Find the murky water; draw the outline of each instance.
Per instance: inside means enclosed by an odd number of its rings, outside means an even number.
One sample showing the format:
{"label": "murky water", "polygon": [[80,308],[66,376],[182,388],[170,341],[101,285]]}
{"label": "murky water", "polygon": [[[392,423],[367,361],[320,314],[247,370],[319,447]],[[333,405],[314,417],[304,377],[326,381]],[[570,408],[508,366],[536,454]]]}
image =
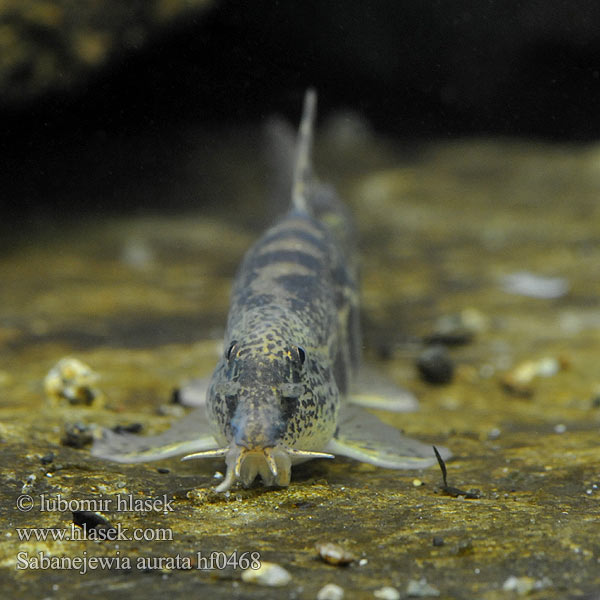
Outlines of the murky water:
{"label": "murky water", "polygon": [[[226,317],[229,287],[236,265],[264,222],[260,178],[247,177],[256,161],[247,155],[240,172],[225,169],[228,179],[221,207],[183,215],[131,216],[54,223],[51,229],[20,237],[0,261],[0,432],[1,520],[0,561],[13,597],[162,597],[164,593],[225,598],[313,598],[325,583],[340,584],[351,598],[370,598],[382,586],[394,586],[405,597],[409,580],[425,579],[445,597],[495,599],[515,596],[507,582],[512,575],[541,598],[590,597],[600,589],[600,373],[598,366],[600,342],[600,150],[596,147],[549,146],[489,140],[423,145],[409,152],[367,135],[358,139],[322,138],[316,159],[321,175],[331,174],[353,210],[360,231],[365,358],[419,395],[422,410],[410,415],[379,415],[417,439],[449,446],[456,456],[448,463],[448,484],[465,490],[478,488],[479,499],[446,496],[437,467],[423,472],[388,471],[348,460],[316,461],[295,468],[289,489],[236,489],[224,497],[210,490],[222,462],[180,463],[178,459],[140,465],[117,465],[90,458],[89,448],[64,445],[65,428],[75,423],[111,426],[140,423],[146,433],[163,429],[184,410],[170,403],[171,392],[185,379],[209,373],[215,362]],[[50,498],[110,500],[104,513],[110,523],[131,529],[170,528],[172,541],[21,541],[16,527],[70,528],[71,511],[40,511],[40,495]],[[452,383],[435,386],[422,381],[414,364],[441,316],[470,316],[468,341],[448,348],[456,367]],[[46,400],[42,381],[53,365],[64,356],[74,356],[97,371],[102,398],[88,406]],[[283,588],[265,588],[241,581],[239,569],[198,570],[198,554],[255,552],[289,570],[293,580]],[[569,290],[555,298],[526,297],[502,290],[502,277],[520,271],[560,280]],[[44,568],[29,561],[36,557],[83,557],[120,557],[111,568],[91,567],[85,576],[73,568]],[[362,560],[343,568],[319,561],[314,546],[323,540],[342,543]],[[117,495],[141,499],[172,498],[172,510],[118,511]],[[23,493],[33,497],[33,510],[16,510],[16,498]],[[531,377],[509,388],[519,365]],[[176,563],[176,557],[192,559],[189,570]],[[534,371],[541,358],[551,368]]]}

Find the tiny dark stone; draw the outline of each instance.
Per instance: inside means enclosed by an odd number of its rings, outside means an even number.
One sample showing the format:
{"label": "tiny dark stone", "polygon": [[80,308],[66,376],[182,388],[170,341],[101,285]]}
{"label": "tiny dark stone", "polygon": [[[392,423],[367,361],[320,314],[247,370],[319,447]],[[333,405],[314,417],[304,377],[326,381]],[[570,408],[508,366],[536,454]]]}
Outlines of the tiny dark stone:
{"label": "tiny dark stone", "polygon": [[65,433],[60,441],[62,445],[80,449],[92,443],[93,439],[92,431],[91,427],[80,422],[66,425]]}
{"label": "tiny dark stone", "polygon": [[111,429],[116,433],[139,433],[143,427],[141,423],[133,423],[126,425],[117,425]]}
{"label": "tiny dark stone", "polygon": [[162,474],[166,474],[170,473],[170,469],[168,468],[162,467],[158,467],[157,470],[157,472]]}
{"label": "tiny dark stone", "polygon": [[180,388],[174,388],[171,393],[171,397],[170,402],[172,404],[182,405],[181,391]]}
{"label": "tiny dark stone", "polygon": [[444,384],[449,383],[452,379],[454,371],[454,365],[445,346],[437,345],[425,349],[420,355],[417,360],[417,367],[422,377],[426,382],[434,384]]}
{"label": "tiny dark stone", "polygon": [[55,459],[55,455],[53,452],[49,452],[40,458],[40,462],[45,465],[51,464],[54,460]]}
{"label": "tiny dark stone", "polygon": [[444,539],[440,536],[434,536],[432,541],[433,545],[434,546],[439,547],[444,545]]}
{"label": "tiny dark stone", "polygon": [[101,515],[92,511],[72,511],[73,521],[74,524],[79,527],[86,527],[89,529],[96,528],[100,526],[112,529],[113,527],[107,519]]}
{"label": "tiny dark stone", "polygon": [[595,408],[600,408],[600,395],[596,395],[592,400],[592,406]]}

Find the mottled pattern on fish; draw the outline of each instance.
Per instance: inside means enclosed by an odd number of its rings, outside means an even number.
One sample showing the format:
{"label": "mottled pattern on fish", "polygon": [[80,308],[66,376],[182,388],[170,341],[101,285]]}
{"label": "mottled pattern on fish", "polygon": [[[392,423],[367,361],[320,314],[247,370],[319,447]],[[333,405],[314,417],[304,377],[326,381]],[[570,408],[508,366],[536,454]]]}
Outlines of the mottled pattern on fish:
{"label": "mottled pattern on fish", "polygon": [[[337,412],[337,390],[346,393],[353,367],[356,362],[358,345],[356,328],[350,324],[357,311],[351,300],[355,292],[355,275],[343,265],[343,257],[331,235],[325,227],[312,219],[292,213],[263,237],[246,256],[235,283],[226,336],[227,351],[213,377],[216,386],[223,381],[239,382],[242,392],[250,387],[301,384],[305,387],[299,401],[308,412],[302,420],[318,418],[323,413],[334,419]],[[216,394],[210,393],[208,407],[224,427],[234,415],[225,410],[225,403],[216,400]],[[287,406],[283,403],[283,410],[292,421],[300,417],[293,405]],[[305,427],[299,422],[288,427],[290,435],[298,436]],[[264,397],[253,409],[259,410],[265,402]]]}

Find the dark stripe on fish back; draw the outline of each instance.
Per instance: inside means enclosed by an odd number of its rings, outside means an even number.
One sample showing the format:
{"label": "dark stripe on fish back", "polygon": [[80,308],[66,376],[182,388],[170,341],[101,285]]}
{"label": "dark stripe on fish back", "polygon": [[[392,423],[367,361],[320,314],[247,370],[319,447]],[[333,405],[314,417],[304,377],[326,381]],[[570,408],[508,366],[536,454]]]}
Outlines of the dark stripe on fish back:
{"label": "dark stripe on fish back", "polygon": [[295,264],[299,265],[316,276],[319,276],[326,266],[323,260],[320,260],[314,256],[303,251],[289,250],[276,250],[263,253],[258,253],[253,256],[253,259],[249,262],[248,267],[258,271],[265,266],[277,263],[282,263]]}
{"label": "dark stripe on fish back", "polygon": [[324,226],[318,222],[305,219],[293,218],[287,218],[264,235],[260,241],[260,246],[266,246],[278,241],[288,241],[292,242],[296,241],[314,248],[314,250],[326,255],[328,251],[328,245]]}

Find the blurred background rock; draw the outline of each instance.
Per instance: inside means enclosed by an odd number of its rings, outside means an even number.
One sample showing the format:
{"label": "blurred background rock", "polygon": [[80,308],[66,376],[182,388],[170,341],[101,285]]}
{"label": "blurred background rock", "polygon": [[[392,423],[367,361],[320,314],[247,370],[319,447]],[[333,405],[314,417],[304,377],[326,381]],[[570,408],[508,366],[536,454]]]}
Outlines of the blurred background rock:
{"label": "blurred background rock", "polygon": [[[405,0],[341,1],[256,0],[248,3],[219,0],[0,0],[0,124],[2,128],[0,182],[4,221],[49,217],[57,207],[78,213],[166,205],[161,187],[170,190],[199,142],[194,132],[202,128],[214,132],[201,143],[208,148],[225,128],[260,122],[276,111],[297,122],[303,90],[310,84],[319,90],[321,116],[345,107],[364,115],[377,131],[407,139],[447,138],[468,135],[503,135],[576,141],[597,139],[600,126],[600,3],[593,0],[496,1],[466,0],[411,2]],[[169,194],[168,205],[175,209],[197,202],[193,189]]]}

